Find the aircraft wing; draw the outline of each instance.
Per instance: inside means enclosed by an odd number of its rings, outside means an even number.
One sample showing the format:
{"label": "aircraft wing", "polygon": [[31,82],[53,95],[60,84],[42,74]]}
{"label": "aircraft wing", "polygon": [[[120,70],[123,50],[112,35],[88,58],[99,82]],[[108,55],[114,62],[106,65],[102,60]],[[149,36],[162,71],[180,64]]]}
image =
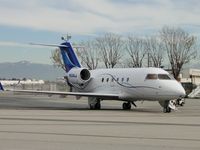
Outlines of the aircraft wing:
{"label": "aircraft wing", "polygon": [[100,93],[80,92],[72,92],[56,91],[45,91],[29,90],[11,90],[6,89],[5,91],[9,91],[18,93],[29,94],[39,94],[37,95],[41,94],[54,95],[67,95],[65,96],[69,95],[76,96],[91,97],[107,98],[112,99],[119,99],[119,96],[121,95],[117,94],[112,94]]}

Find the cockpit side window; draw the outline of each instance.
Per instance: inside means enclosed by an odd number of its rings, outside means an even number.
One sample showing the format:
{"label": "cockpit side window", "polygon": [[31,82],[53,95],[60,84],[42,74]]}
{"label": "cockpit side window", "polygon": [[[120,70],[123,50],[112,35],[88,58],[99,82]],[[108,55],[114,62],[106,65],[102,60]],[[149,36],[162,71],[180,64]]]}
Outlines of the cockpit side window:
{"label": "cockpit side window", "polygon": [[147,80],[154,80],[158,79],[158,78],[157,74],[147,74],[146,79]]}
{"label": "cockpit side window", "polygon": [[158,74],[158,78],[161,80],[171,80],[170,76],[167,74]]}
{"label": "cockpit side window", "polygon": [[173,75],[169,74],[168,76],[169,76],[171,80],[176,80]]}

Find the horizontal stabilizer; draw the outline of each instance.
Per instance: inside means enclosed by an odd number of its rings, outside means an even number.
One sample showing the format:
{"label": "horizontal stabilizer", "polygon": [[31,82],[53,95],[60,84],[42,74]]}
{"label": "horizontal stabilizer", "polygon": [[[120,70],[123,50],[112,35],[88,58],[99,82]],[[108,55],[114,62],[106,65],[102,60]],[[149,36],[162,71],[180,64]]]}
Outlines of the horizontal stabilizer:
{"label": "horizontal stabilizer", "polygon": [[28,43],[31,45],[37,45],[42,46],[55,47],[60,47],[67,48],[69,46],[57,44],[49,44],[35,43]]}
{"label": "horizontal stabilizer", "polygon": [[[69,46],[58,44],[50,44],[36,43],[28,43],[31,45],[43,46],[54,47],[61,47],[66,48]],[[73,48],[86,48],[84,46],[76,45],[72,45]]]}

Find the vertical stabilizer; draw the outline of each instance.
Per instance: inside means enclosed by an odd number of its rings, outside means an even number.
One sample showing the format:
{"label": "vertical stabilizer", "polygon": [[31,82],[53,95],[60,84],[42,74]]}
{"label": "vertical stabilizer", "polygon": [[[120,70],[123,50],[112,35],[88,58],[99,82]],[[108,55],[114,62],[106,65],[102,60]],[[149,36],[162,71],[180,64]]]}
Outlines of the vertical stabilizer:
{"label": "vertical stabilizer", "polygon": [[62,58],[67,72],[73,68],[76,67],[80,68],[81,66],[75,53],[70,43],[68,42],[64,42],[66,43],[62,43],[61,45],[65,45],[66,47],[59,46],[61,47],[59,47],[61,51]]}

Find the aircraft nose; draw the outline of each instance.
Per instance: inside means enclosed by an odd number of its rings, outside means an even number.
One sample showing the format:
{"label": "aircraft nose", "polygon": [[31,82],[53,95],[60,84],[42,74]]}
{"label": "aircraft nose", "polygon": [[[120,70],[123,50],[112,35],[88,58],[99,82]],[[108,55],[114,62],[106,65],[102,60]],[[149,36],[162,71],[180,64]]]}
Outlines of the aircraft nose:
{"label": "aircraft nose", "polygon": [[184,97],[186,94],[185,90],[184,89],[181,84],[180,85],[177,89],[177,93],[180,97]]}

